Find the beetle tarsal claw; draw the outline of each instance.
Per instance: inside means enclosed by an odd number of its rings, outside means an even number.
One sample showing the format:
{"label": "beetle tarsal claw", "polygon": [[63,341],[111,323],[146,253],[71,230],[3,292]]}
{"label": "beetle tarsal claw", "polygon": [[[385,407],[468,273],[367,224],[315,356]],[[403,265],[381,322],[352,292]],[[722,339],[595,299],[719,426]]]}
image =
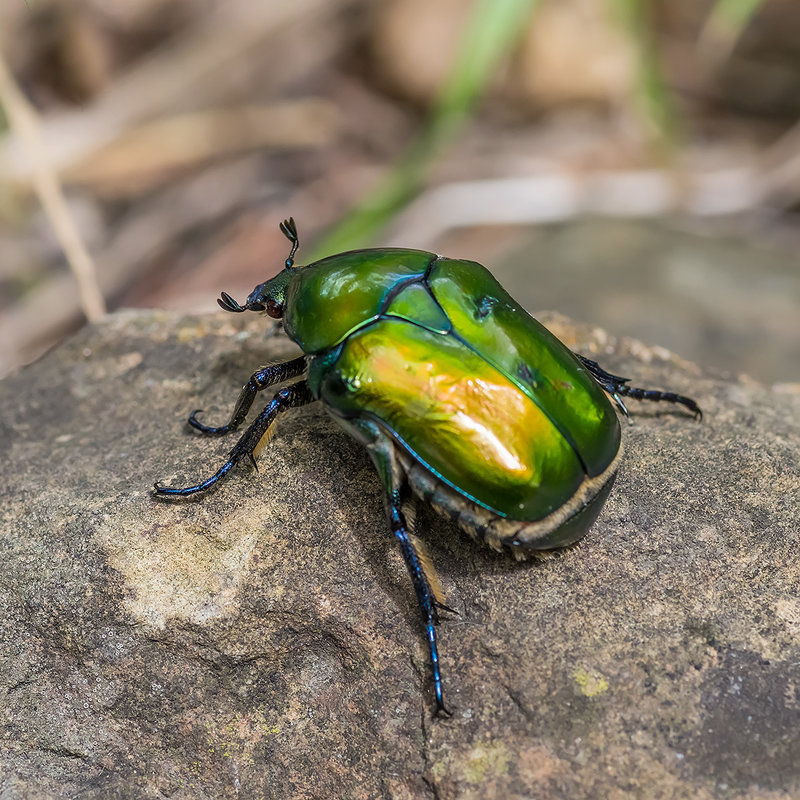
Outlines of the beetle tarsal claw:
{"label": "beetle tarsal claw", "polygon": [[434,714],[434,716],[440,719],[450,719],[453,717],[453,713],[447,707],[442,704],[438,706]]}
{"label": "beetle tarsal claw", "polygon": [[627,408],[618,393],[614,392],[612,396],[618,407],[625,417],[629,417],[629,413]]}

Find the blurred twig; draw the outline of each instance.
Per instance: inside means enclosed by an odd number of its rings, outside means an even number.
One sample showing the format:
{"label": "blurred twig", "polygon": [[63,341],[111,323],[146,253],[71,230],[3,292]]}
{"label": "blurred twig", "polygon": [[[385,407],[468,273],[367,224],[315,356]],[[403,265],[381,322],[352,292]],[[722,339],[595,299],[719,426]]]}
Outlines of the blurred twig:
{"label": "blurred twig", "polygon": [[[78,111],[48,118],[42,132],[43,149],[57,173],[88,157],[134,124],[167,113],[174,113],[177,105],[198,85],[206,85],[216,76],[223,75],[230,66],[241,62],[248,51],[269,37],[276,43],[287,29],[313,19],[316,26],[322,26],[341,6],[328,0],[295,0],[291,3],[254,3],[250,0],[230,0],[222,4],[216,13],[203,16],[199,22],[165,47],[138,62],[127,74],[119,76],[94,104]],[[21,142],[12,137],[0,141],[0,173],[24,185],[36,168],[21,151]],[[282,72],[292,74],[295,65],[287,64]],[[317,49],[324,58],[327,49],[323,44]]]}
{"label": "blurred twig", "polygon": [[[249,64],[246,56],[259,49],[258,69],[273,63],[280,65],[269,84],[276,91],[331,58],[343,41],[334,23],[350,0],[295,0],[290,4],[227,0],[214,14],[206,15],[165,46],[136,63],[89,106],[41,118],[37,153],[29,153],[26,140],[18,128],[0,135],[0,175],[21,190],[29,188],[38,177],[42,162],[49,165],[51,177],[90,167],[94,155],[110,155],[102,150],[139,123],[194,108],[228,97],[229,73]],[[168,235],[177,238],[240,206],[247,187],[264,182],[257,160],[252,159],[203,172],[196,181],[180,181],[165,190],[162,203],[149,199],[142,214],[134,212],[118,224],[118,234],[96,252],[100,288],[107,298],[119,295],[142,270],[142,265],[169,248]],[[80,310],[70,276],[59,275],[26,293],[25,304],[8,307],[0,317],[0,374],[35,358],[78,321]],[[333,121],[328,110],[297,100],[271,131],[287,137],[286,125],[314,125],[314,131],[298,131],[298,140],[316,141],[330,133]],[[263,145],[267,135],[264,107],[256,113],[260,133],[244,129],[228,151]],[[312,38],[315,44],[285,58],[296,37],[288,36],[291,30]],[[247,109],[240,107],[239,125],[247,126]],[[191,125],[202,111],[177,121]],[[215,155],[195,150],[193,156]],[[214,146],[225,149],[218,136]],[[202,184],[202,190],[195,190],[194,183]]]}
{"label": "blurred twig", "polygon": [[0,51],[0,98],[10,125],[24,144],[34,169],[32,177],[35,190],[49,218],[77,282],[83,311],[88,320],[93,321],[103,316],[106,310],[103,296],[98,286],[94,265],[70,213],[60,185],[50,164],[42,139],[38,115],[19,89]]}
{"label": "blurred twig", "polygon": [[700,217],[718,217],[737,214],[758,208],[763,199],[764,188],[758,164],[754,162],[728,169],[696,173],[682,177],[673,171],[647,170],[575,175],[557,169],[550,173],[526,177],[454,182],[431,189],[412,203],[397,220],[386,246],[407,246],[410,241],[415,247],[430,248],[450,230],[488,224],[523,225],[550,224],[593,215],[604,217],[651,218],[677,213]]}
{"label": "blurred twig", "polygon": [[95,186],[101,190],[119,193],[141,192],[143,188],[162,183],[166,175],[193,167],[203,162],[258,149],[290,149],[319,147],[330,142],[339,127],[340,117],[335,106],[325,99],[304,98],[261,105],[236,105],[165,117],[133,128],[67,170],[63,176],[66,181]]}
{"label": "blurred twig", "polygon": [[379,229],[385,225],[395,212],[408,202],[421,187],[429,165],[458,131],[489,83],[498,61],[512,50],[514,42],[524,30],[524,24],[539,0],[475,0],[474,7],[451,71],[450,77],[443,89],[427,126],[374,191],[366,197],[357,209],[316,247],[315,252],[318,256],[349,249],[361,245],[373,238]]}
{"label": "blurred twig", "polygon": [[796,123],[779,139],[763,151],[761,159],[761,167],[765,189],[771,204],[776,207],[787,208],[796,205],[800,197],[800,123]]}
{"label": "blurred twig", "polygon": [[[172,243],[226,215],[241,205],[260,183],[257,155],[237,161],[210,168],[198,175],[193,175],[175,182],[146,204],[134,206],[121,222],[116,233],[97,254],[97,261],[105,267],[99,275],[102,290],[107,297],[115,297],[140,274],[142,263],[151,263],[158,253],[168,251]],[[0,375],[17,365],[39,356],[53,341],[55,333],[62,333],[72,325],[79,310],[73,296],[71,279],[65,274],[60,274],[53,279],[37,285],[29,292],[24,305],[10,306],[0,317]]]}

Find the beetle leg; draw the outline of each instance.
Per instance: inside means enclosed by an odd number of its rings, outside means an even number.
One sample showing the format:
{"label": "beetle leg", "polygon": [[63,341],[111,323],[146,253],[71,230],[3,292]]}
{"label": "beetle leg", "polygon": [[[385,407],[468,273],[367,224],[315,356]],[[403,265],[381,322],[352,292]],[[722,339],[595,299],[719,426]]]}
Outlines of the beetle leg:
{"label": "beetle leg", "polygon": [[240,425],[246,416],[258,392],[273,385],[301,375],[306,369],[306,358],[302,356],[287,362],[263,367],[253,373],[242,389],[229,422],[219,427],[207,426],[197,420],[196,415],[203,412],[199,410],[193,411],[188,420],[189,424],[197,430],[205,434],[218,435],[226,434],[235,429]]}
{"label": "beetle leg", "polygon": [[627,408],[617,391],[612,393],[612,397],[621,413],[627,418],[629,417],[629,413]]}
{"label": "beetle leg", "polygon": [[576,356],[601,387],[613,397],[627,417],[627,411],[619,396],[630,397],[637,400],[658,401],[663,401],[685,406],[698,420],[702,420],[702,411],[694,399],[675,393],[628,386],[629,379],[614,375],[605,371],[598,363],[579,354],[575,353]]}
{"label": "beetle leg", "polygon": [[692,398],[671,392],[666,392],[658,390],[653,390],[636,387],[620,386],[617,390],[620,394],[637,400],[658,401],[664,401],[684,406],[686,408],[691,411],[696,420],[702,420],[703,413],[698,404]]}
{"label": "beetle leg", "polygon": [[425,628],[432,668],[434,688],[437,711],[450,716],[451,712],[444,706],[442,683],[435,629],[438,622],[437,606],[444,608],[442,591],[427,552],[413,533],[413,512],[407,515],[409,507],[407,503],[408,488],[405,475],[396,457],[393,442],[375,426],[362,421],[361,426],[362,433],[366,431],[371,438],[367,443],[367,447],[386,490],[386,503],[392,532],[397,540],[414,588]]}
{"label": "beetle leg", "polygon": [[402,554],[413,584],[425,627],[433,673],[434,689],[437,710],[446,714],[451,715],[443,701],[442,679],[440,669],[435,629],[435,625],[438,621],[435,596],[429,582],[423,561],[415,545],[414,539],[408,532],[404,516],[398,503],[395,498],[389,497],[389,512],[391,528],[400,545]]}
{"label": "beetle leg", "polygon": [[162,496],[187,496],[206,490],[213,486],[223,477],[243,458],[253,459],[263,439],[270,434],[270,428],[279,414],[289,409],[308,404],[315,400],[305,379],[280,390],[266,406],[232,449],[226,461],[215,474],[200,483],[182,488],[165,487],[154,483],[156,494]]}

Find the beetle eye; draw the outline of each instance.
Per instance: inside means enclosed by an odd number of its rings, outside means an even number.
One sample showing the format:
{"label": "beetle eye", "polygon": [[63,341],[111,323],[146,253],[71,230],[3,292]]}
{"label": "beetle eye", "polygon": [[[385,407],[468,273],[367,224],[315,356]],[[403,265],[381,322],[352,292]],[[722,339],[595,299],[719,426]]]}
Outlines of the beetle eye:
{"label": "beetle eye", "polygon": [[281,319],[283,315],[283,307],[280,303],[273,299],[268,299],[266,306],[266,313],[271,317],[275,319]]}

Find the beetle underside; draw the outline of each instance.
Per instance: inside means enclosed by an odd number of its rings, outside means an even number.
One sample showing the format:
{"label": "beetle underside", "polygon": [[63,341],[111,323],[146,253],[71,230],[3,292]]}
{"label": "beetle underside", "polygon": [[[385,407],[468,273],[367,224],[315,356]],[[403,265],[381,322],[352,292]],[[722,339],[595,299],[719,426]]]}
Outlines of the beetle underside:
{"label": "beetle underside", "polygon": [[402,448],[397,447],[399,460],[411,489],[420,500],[431,505],[436,512],[454,522],[473,539],[499,552],[511,552],[517,560],[544,556],[555,550],[573,545],[584,536],[596,519],[611,490],[622,454],[622,447],[607,469],[595,478],[586,477],[578,492],[566,503],[545,517],[536,521],[518,520],[500,516],[467,498],[440,479]]}

